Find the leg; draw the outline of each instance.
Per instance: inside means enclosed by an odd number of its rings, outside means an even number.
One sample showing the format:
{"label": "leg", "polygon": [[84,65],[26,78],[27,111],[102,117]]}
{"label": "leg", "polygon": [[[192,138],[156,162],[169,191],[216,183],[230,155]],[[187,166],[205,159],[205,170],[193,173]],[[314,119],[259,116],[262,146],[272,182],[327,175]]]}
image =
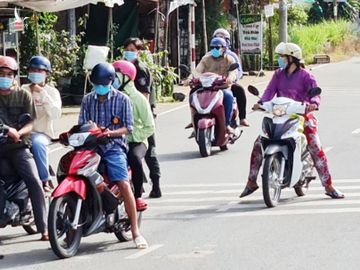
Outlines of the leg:
{"label": "leg", "polygon": [[262,150],[261,139],[262,138],[258,137],[255,142],[254,145],[251,155],[250,163],[250,167],[247,185],[246,186],[240,197],[241,198],[251,194],[252,193],[258,188],[256,181],[262,164],[263,156]]}
{"label": "leg", "polygon": [[245,126],[249,126],[249,124],[246,118],[246,108],[247,100],[244,88],[241,86],[237,84],[233,84],[231,88],[232,91],[234,96],[236,99],[238,107],[239,112],[240,124]]}
{"label": "leg", "polygon": [[160,170],[160,166],[159,162],[157,158],[156,149],[155,134],[154,134],[148,138],[148,149],[145,156],[145,160],[150,172],[150,178],[152,182],[153,186],[149,196],[152,198],[157,198],[161,197],[160,182],[159,184],[161,174]]}
{"label": "leg", "polygon": [[229,126],[231,121],[231,115],[233,107],[233,100],[234,98],[231,91],[229,89],[225,89],[224,91],[223,89],[224,97],[223,103],[224,105],[226,126]]}
{"label": "leg", "polygon": [[[9,155],[12,165],[19,175],[25,182],[29,191],[31,201],[34,213],[35,221],[38,231],[44,235],[47,235],[47,215],[46,210],[44,193],[42,188],[42,184],[39,178],[38,173],[35,162],[31,154],[29,149],[21,149],[13,151]],[[44,241],[46,239],[43,237]]]}
{"label": "leg", "polygon": [[44,135],[40,133],[33,133],[31,136],[32,144],[32,148],[31,150],[33,154],[39,174],[41,182],[45,182],[51,179],[49,171],[49,158],[47,146],[49,143],[49,139]]}
{"label": "leg", "polygon": [[132,181],[134,186],[135,194],[135,198],[141,198],[142,195],[143,179],[144,172],[143,171],[142,159],[145,157],[146,151],[146,146],[142,143],[130,143],[129,146],[128,158],[129,166],[131,167],[132,171]]}

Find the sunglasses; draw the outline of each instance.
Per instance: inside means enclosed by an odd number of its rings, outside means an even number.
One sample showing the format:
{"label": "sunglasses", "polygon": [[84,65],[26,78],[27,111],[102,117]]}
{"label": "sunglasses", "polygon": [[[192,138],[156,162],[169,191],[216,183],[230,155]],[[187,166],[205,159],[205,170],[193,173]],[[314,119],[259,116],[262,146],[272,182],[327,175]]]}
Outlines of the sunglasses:
{"label": "sunglasses", "polygon": [[216,49],[218,50],[224,47],[222,46],[210,46],[210,49]]}

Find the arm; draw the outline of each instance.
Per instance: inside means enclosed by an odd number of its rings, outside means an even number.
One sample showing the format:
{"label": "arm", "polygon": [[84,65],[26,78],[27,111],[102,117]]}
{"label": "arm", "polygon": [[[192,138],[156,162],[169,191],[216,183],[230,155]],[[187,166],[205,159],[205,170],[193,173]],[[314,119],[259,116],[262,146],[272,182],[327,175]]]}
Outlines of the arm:
{"label": "arm", "polygon": [[87,110],[88,107],[87,102],[87,96],[85,96],[82,100],[80,112],[78,122],[79,125],[82,125],[88,122],[91,119],[88,119],[88,115]]}
{"label": "arm", "polygon": [[142,123],[142,128],[138,134],[139,134],[139,138],[134,138],[135,140],[140,142],[145,140],[153,134],[154,134],[155,130],[155,125],[150,106],[148,102],[144,99],[140,98],[139,103],[140,119]]}
{"label": "arm", "polygon": [[260,99],[258,103],[261,103],[269,101],[275,96],[277,91],[278,78],[278,72],[275,72],[263,95],[261,99]]}
{"label": "arm", "polygon": [[62,103],[60,95],[57,89],[51,87],[50,89],[49,87],[49,92],[44,89],[40,91],[40,95],[42,99],[45,109],[47,114],[51,120],[57,119],[61,117],[61,111]]}
{"label": "arm", "polygon": [[22,136],[30,134],[33,128],[33,124],[32,122],[25,125],[25,126],[18,131],[19,137],[23,137]]}
{"label": "arm", "polygon": [[[314,76],[311,74],[309,72],[307,77],[306,75],[305,82],[304,81],[306,90],[308,91],[313,88],[317,87],[317,83]],[[309,99],[309,103],[317,106],[317,108],[319,108],[321,100],[321,99],[320,95],[316,96],[315,96]]]}

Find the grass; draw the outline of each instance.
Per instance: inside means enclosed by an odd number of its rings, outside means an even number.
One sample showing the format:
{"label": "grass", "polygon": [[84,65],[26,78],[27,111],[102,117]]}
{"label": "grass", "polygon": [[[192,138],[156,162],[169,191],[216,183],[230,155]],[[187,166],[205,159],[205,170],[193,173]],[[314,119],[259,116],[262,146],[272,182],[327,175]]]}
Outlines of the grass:
{"label": "grass", "polygon": [[290,29],[289,34],[292,42],[299,44],[303,51],[304,58],[306,63],[312,63],[314,54],[328,54],[335,53],[338,58],[340,54],[349,54],[348,50],[341,51],[343,46],[347,49],[354,47],[355,52],[358,40],[352,30],[352,26],[350,22],[340,20],[338,21],[325,21],[319,24],[303,26],[294,26]]}

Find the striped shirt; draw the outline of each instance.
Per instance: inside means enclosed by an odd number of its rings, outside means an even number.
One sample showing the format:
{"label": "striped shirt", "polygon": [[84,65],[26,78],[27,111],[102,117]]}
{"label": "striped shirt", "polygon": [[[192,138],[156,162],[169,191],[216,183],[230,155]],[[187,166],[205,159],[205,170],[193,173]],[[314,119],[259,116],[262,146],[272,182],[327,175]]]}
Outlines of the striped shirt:
{"label": "striped shirt", "polygon": [[[126,126],[130,134],[133,130],[133,120],[132,105],[130,99],[125,95],[115,89],[111,87],[109,94],[107,95],[107,99],[101,104],[98,99],[97,94],[93,91],[85,96],[82,101],[80,113],[78,122],[80,125],[88,122],[88,121],[92,121],[102,127],[106,127],[111,130],[115,130]],[[115,138],[111,140],[108,144],[104,146],[100,146],[101,150],[105,152],[110,149],[120,147],[127,151],[127,144],[125,134],[121,137]],[[119,124],[113,126],[112,121],[113,117],[119,118]]]}

